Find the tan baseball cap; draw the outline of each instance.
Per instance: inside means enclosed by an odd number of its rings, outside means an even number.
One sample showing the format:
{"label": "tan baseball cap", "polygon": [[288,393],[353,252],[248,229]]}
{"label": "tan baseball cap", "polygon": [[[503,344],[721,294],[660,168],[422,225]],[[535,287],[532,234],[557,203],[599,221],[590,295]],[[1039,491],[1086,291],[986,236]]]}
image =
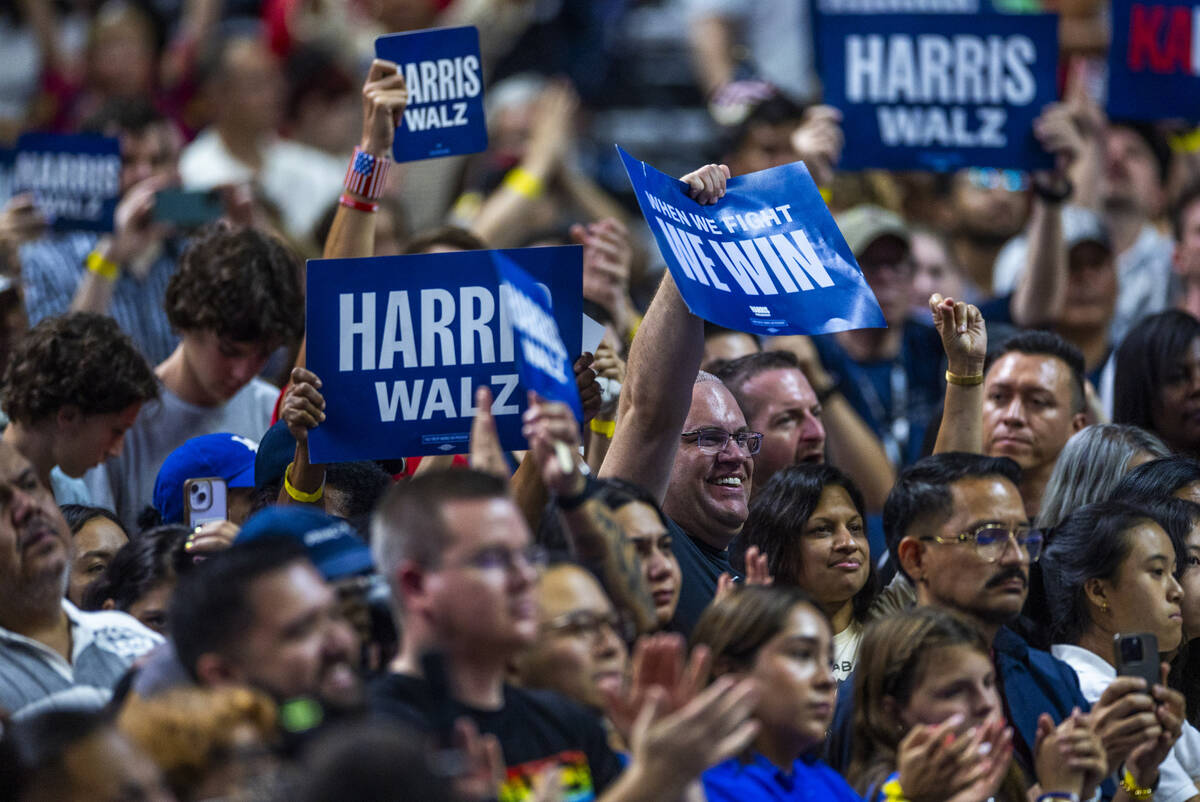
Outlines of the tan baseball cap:
{"label": "tan baseball cap", "polygon": [[903,219],[894,213],[877,205],[861,204],[837,215],[835,221],[856,258],[880,237],[887,235],[895,236],[906,244],[910,244],[910,233]]}

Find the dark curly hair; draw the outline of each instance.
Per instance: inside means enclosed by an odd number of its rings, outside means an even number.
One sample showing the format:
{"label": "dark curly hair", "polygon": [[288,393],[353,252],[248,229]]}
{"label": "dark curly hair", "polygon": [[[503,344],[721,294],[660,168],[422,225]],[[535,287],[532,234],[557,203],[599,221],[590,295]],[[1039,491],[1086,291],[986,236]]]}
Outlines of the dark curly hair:
{"label": "dark curly hair", "polygon": [[273,343],[300,339],[304,325],[304,301],[300,282],[301,266],[293,252],[274,237],[252,228],[232,228],[222,223],[214,223],[200,230],[182,255],[177,272],[171,278],[166,291],[165,305],[169,322],[179,332],[208,330],[235,342]]}
{"label": "dark curly hair", "polygon": [[3,408],[11,420],[26,424],[37,422],[55,414],[66,405],[75,405],[84,415],[122,412],[129,406],[158,398],[158,383],[150,366],[131,340],[109,316],[92,313],[78,312],[42,320],[20,340],[4,373]]}

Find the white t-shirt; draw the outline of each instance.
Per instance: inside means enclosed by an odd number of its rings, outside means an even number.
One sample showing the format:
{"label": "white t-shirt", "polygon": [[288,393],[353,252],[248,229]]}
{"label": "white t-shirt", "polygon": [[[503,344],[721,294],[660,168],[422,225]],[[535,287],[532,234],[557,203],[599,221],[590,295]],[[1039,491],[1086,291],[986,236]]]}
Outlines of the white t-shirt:
{"label": "white t-shirt", "polygon": [[312,147],[284,139],[271,140],[262,146],[262,168],[257,173],[230,153],[214,129],[204,131],[184,149],[180,159],[180,175],[184,187],[190,189],[207,189],[226,184],[237,184],[257,180],[267,198],[279,208],[287,234],[301,239],[310,235],[315,224],[328,209],[336,203],[342,188],[349,157],[336,157]]}
{"label": "white t-shirt", "polygon": [[215,407],[200,407],[184,401],[160,384],[160,399],[144,405],[126,436],[121,456],[110,459],[88,472],[84,477],[94,504],[114,510],[129,532],[137,531],[136,520],[143,509],[152,504],[157,473],[166,457],[188,439],[201,435],[225,432],[259,441],[268,427],[280,389],[258,378],[254,378],[223,405]]}
{"label": "white t-shirt", "polygon": [[[1180,746],[1184,741],[1182,736],[1159,767],[1160,781],[1154,795],[1155,802],[1184,802],[1200,793],[1195,782],[1196,774],[1189,772],[1180,762],[1181,753],[1194,772],[1197,768],[1195,739],[1200,736],[1191,726],[1185,723],[1185,731],[1190,728],[1195,735],[1189,736],[1189,743],[1181,751]],[[1091,651],[1070,644],[1055,644],[1050,648],[1053,656],[1069,664],[1078,676],[1082,693],[1090,703],[1095,704],[1108,686],[1117,676],[1115,667]]]}
{"label": "white t-shirt", "polygon": [[833,636],[833,673],[835,678],[839,683],[850,678],[855,668],[864,630],[862,623],[853,619],[846,628]]}

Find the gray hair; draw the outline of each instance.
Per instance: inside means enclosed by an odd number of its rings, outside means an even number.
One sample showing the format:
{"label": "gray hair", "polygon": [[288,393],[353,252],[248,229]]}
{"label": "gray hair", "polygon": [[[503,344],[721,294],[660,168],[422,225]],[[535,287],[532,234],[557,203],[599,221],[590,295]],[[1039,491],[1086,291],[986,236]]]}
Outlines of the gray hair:
{"label": "gray hair", "polygon": [[1088,504],[1106,500],[1129,468],[1130,458],[1143,451],[1155,458],[1170,456],[1170,450],[1159,437],[1134,425],[1109,423],[1088,426],[1073,435],[1061,451],[1044,493],[1037,523],[1038,528],[1046,529],[1056,526],[1074,510]]}

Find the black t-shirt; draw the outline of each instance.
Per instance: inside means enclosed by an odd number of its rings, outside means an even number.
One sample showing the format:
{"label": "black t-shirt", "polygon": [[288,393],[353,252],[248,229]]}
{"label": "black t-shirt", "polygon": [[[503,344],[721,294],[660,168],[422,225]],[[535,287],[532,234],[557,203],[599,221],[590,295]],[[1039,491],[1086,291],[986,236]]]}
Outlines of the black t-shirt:
{"label": "black t-shirt", "polygon": [[730,567],[728,549],[718,550],[706,543],[691,536],[669,517],[667,523],[672,540],[672,549],[681,567],[681,593],[670,628],[689,637],[701,614],[715,596],[719,576],[723,573],[730,573],[736,579],[738,575]]}
{"label": "black t-shirt", "polygon": [[[568,799],[591,799],[587,792],[602,793],[621,771],[619,758],[608,745],[605,731],[599,718],[584,708],[555,693],[505,685],[504,706],[498,711],[481,710],[454,703],[453,717],[466,716],[473,720],[481,733],[494,734],[500,742],[506,766],[506,780],[499,799],[517,801],[532,798],[532,780],[555,767],[563,766],[562,781]],[[421,730],[429,731],[437,714],[426,682],[422,678],[388,673],[370,685],[371,707],[376,714],[402,721]]]}

